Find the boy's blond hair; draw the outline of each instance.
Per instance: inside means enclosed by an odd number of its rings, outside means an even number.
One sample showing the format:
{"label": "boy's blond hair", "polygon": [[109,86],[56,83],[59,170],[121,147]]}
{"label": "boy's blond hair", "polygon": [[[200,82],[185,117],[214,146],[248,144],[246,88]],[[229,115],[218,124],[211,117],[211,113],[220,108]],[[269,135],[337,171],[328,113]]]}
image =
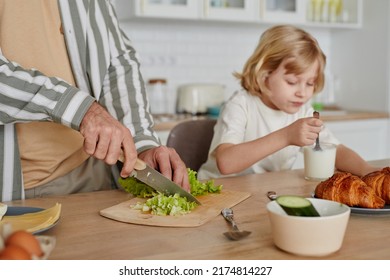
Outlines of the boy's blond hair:
{"label": "boy's blond hair", "polygon": [[318,93],[323,89],[325,80],[324,74],[324,70],[326,62],[326,57],[322,51],[316,39],[305,31],[290,25],[279,25],[270,28],[264,32],[260,38],[259,43],[251,57],[247,60],[242,73],[235,72],[233,75],[241,80],[241,86],[251,94],[255,95],[259,95],[268,91],[265,83],[266,77],[280,65],[285,59],[294,58],[285,65],[287,73],[293,73],[298,75],[302,73],[316,61],[318,61],[318,65],[317,76],[314,87],[314,93]]}

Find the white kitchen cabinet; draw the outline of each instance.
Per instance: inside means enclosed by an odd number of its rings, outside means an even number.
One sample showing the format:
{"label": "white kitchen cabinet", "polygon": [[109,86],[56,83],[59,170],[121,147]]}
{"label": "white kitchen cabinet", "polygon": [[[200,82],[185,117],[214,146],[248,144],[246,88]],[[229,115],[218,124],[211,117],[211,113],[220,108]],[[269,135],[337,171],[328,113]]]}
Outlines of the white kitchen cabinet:
{"label": "white kitchen cabinet", "polygon": [[114,0],[118,16],[120,19],[124,20],[132,18],[159,18],[182,19],[202,19],[217,20],[240,21],[255,21],[259,19],[259,12],[257,2],[256,0],[135,0],[131,1],[125,0]]}
{"label": "white kitchen cabinet", "polygon": [[[321,26],[323,25],[333,27],[344,27],[358,28],[362,27],[363,19],[363,0],[306,0],[306,22],[313,26]],[[319,1],[320,5],[317,5]]]}
{"label": "white kitchen cabinet", "polygon": [[165,18],[188,19],[195,19],[199,18],[199,9],[200,9],[198,0],[130,0],[113,0],[119,19],[124,20],[137,17]]}
{"label": "white kitchen cabinet", "polygon": [[306,20],[306,9],[307,3],[306,5],[307,0],[261,0],[261,4],[260,9],[261,13],[261,17],[264,21],[269,22],[281,22],[300,23],[304,23]]}
{"label": "white kitchen cabinet", "polygon": [[388,131],[390,128],[390,119],[373,119],[352,121],[330,122],[326,124],[329,128],[340,141],[363,157],[365,160],[374,160],[388,158],[390,157]]}
{"label": "white kitchen cabinet", "polygon": [[[131,0],[112,0],[116,8],[119,19],[126,20],[137,18],[175,19],[225,21],[234,21],[270,24],[285,23],[313,26],[340,27],[354,28],[361,27],[362,23],[362,0]],[[343,4],[337,5],[337,9],[331,8],[335,2]]]}
{"label": "white kitchen cabinet", "polygon": [[362,26],[362,0],[261,0],[260,8],[262,20],[265,22],[278,23],[285,23],[302,24],[312,26],[345,27],[357,28]]}
{"label": "white kitchen cabinet", "polygon": [[[197,0],[141,0],[139,6],[140,10],[140,14],[144,16],[162,17],[173,18],[171,17],[180,18],[198,18],[198,11]],[[135,3],[138,1],[131,1]]]}
{"label": "white kitchen cabinet", "polygon": [[204,0],[203,5],[203,11],[201,17],[205,19],[215,20],[244,21],[249,21],[254,22],[259,20],[259,12],[258,5],[257,1],[253,0]]}
{"label": "white kitchen cabinet", "polygon": [[[382,118],[384,119],[369,119],[365,120],[339,121],[327,122],[326,125],[339,140],[344,145],[350,148],[356,152],[367,161],[372,160],[376,160],[390,158],[390,141],[389,137],[390,123],[390,119]],[[303,156],[301,152],[294,166],[294,169],[303,168]]]}

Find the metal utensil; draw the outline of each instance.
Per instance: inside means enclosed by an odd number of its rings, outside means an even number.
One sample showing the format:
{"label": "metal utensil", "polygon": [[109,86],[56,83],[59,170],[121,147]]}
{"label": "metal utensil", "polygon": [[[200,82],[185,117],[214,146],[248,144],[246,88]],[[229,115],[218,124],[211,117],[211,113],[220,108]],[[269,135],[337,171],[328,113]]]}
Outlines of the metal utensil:
{"label": "metal utensil", "polygon": [[277,196],[276,192],[274,191],[268,191],[267,194],[267,196],[271,201],[276,200]]}
{"label": "metal utensil", "polygon": [[[130,175],[133,176],[142,182],[148,185],[157,191],[166,195],[173,195],[177,193],[182,197],[186,197],[189,201],[193,201],[200,205],[201,203],[190,193],[185,190],[175,183],[164,176],[156,170],[149,166],[143,161],[137,157],[136,165],[135,163],[134,169]],[[120,155],[119,161],[123,162],[123,154]]]}
{"label": "metal utensil", "polygon": [[[319,134],[318,137],[317,136],[315,147],[313,148],[315,152],[316,151],[322,151],[322,148],[320,147],[319,138]],[[313,113],[313,117],[319,119],[319,113],[318,111],[314,111]]]}
{"label": "metal utensil", "polygon": [[233,210],[229,208],[224,208],[221,212],[222,216],[229,222],[230,222],[233,228],[233,230],[224,233],[225,236],[232,240],[239,240],[247,236],[252,232],[248,231],[240,231],[237,226],[233,218]]}

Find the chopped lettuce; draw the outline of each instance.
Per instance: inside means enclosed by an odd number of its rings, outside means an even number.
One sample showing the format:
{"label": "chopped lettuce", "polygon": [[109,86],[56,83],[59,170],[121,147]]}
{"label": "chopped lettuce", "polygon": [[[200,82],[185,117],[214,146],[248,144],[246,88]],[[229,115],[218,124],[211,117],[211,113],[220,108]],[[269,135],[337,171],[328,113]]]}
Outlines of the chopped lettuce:
{"label": "chopped lettuce", "polygon": [[153,197],[148,199],[145,203],[137,203],[132,209],[138,209],[144,212],[150,212],[155,215],[165,216],[167,215],[174,216],[183,215],[191,212],[191,210],[195,208],[197,204],[194,202],[190,202],[184,197],[180,197],[179,194],[176,194],[168,196],[159,193]]}
{"label": "chopped lettuce", "polygon": [[[144,203],[138,203],[132,208],[158,215],[169,215],[173,216],[182,215],[189,213],[198,205],[194,202],[188,202],[186,197],[181,197],[177,194],[168,196],[155,191],[154,189],[140,181],[134,177],[130,177],[126,178],[119,178],[119,183],[124,189],[126,191],[137,197],[146,198],[150,198]],[[214,181],[210,180],[203,183],[197,180],[197,172],[187,168],[191,190],[191,194],[195,196],[204,195],[210,193],[216,193],[222,191],[222,185],[215,186]]]}
{"label": "chopped lettuce", "polygon": [[214,181],[215,180],[209,180],[203,183],[198,180],[197,179],[197,172],[188,168],[187,170],[188,172],[190,185],[191,187],[191,194],[195,196],[206,195],[204,194],[211,193],[216,193],[221,191],[222,189],[222,185],[215,186]]}
{"label": "chopped lettuce", "polygon": [[124,178],[120,177],[118,181],[125,191],[130,193],[137,197],[145,198],[152,197],[156,194],[157,194],[155,190],[146,184],[133,177]]}

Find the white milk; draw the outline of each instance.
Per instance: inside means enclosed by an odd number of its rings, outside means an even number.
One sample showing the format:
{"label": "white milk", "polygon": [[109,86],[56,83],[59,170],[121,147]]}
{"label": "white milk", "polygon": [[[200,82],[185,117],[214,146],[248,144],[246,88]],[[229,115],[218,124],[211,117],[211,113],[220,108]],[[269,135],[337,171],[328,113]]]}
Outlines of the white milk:
{"label": "white milk", "polygon": [[303,147],[304,161],[304,175],[305,179],[310,180],[319,181],[326,180],[334,174],[336,153],[336,145],[332,144],[320,143],[322,150],[320,151],[315,151],[313,146],[309,146]]}

